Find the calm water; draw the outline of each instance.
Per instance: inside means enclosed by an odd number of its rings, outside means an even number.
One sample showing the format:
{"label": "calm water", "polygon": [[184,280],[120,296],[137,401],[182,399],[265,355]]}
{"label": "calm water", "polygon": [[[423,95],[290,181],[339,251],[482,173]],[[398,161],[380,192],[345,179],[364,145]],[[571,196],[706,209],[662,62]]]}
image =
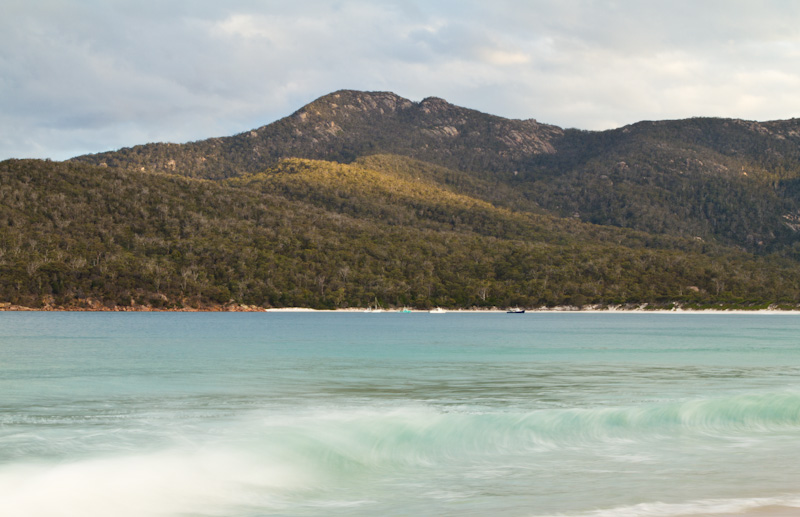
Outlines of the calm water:
{"label": "calm water", "polygon": [[800,504],[800,315],[562,314],[336,314],[322,313],[194,314],[0,313],[0,516],[136,516],[392,515],[649,516],[704,515]]}

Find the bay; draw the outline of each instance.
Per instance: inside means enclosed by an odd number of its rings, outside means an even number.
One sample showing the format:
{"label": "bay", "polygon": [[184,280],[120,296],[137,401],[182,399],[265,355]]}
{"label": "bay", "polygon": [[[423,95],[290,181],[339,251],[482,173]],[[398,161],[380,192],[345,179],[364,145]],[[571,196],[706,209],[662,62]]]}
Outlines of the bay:
{"label": "bay", "polygon": [[707,515],[800,508],[798,455],[800,450],[800,316],[756,314],[492,313],[411,313],[0,313],[0,514],[20,516],[100,515],[139,516],[384,515]]}

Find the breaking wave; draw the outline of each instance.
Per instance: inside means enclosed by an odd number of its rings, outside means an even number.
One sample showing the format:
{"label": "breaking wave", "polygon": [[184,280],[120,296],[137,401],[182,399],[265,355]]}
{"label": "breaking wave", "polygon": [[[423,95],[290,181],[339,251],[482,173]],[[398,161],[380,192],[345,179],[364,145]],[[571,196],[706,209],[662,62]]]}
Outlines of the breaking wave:
{"label": "breaking wave", "polygon": [[[510,465],[537,473],[553,468],[549,475],[568,475],[557,470],[565,452],[597,451],[611,444],[629,454],[650,449],[677,436],[717,448],[721,438],[758,438],[776,433],[797,435],[800,430],[800,394],[789,391],[658,403],[629,407],[575,408],[516,411],[512,408],[493,411],[447,410],[421,405],[369,408],[344,407],[256,410],[220,425],[188,429],[176,424],[169,442],[154,450],[122,439],[119,448],[101,447],[57,459],[22,457],[0,466],[0,514],[30,517],[72,515],[94,516],[261,515],[272,512],[294,514],[373,512],[372,504],[389,494],[418,489],[425,499],[461,497],[467,490],[463,477],[505,475]],[[613,515],[684,515],[679,507],[634,506]],[[93,430],[79,439],[113,443],[115,430]],[[425,481],[451,476],[446,490],[424,492]],[[5,416],[0,424],[6,429],[15,425],[14,417]],[[524,487],[528,477],[515,481]]]}

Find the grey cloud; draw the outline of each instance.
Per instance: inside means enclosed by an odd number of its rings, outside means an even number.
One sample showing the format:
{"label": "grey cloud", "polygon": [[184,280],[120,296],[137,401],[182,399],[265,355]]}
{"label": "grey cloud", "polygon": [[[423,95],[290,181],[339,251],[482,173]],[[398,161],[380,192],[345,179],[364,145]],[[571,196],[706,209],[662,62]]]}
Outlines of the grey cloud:
{"label": "grey cloud", "polygon": [[458,104],[509,117],[532,118],[564,126],[599,129],[646,119],[709,115],[763,119],[797,117],[800,44],[796,29],[800,16],[800,4],[773,1],[754,3],[738,0],[653,2],[627,1],[423,1],[311,0],[292,2],[234,0],[230,2],[130,0],[7,0],[0,24],[0,157],[36,156],[60,158],[152,141],[184,141],[241,132],[285,116],[318,96],[340,88],[391,90],[415,100],[434,94]]}

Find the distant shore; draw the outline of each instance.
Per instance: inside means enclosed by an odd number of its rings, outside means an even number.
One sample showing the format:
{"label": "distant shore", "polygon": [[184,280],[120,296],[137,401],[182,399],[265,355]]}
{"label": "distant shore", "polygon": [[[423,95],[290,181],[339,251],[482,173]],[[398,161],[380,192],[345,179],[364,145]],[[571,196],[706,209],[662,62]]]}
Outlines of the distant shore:
{"label": "distant shore", "polygon": [[[0,312],[260,312],[285,313],[430,313],[430,309],[383,309],[377,310],[365,308],[319,309],[304,307],[292,307],[278,308],[232,304],[197,307],[167,308],[144,306],[103,306],[98,304],[86,306],[68,307],[56,306],[30,307],[0,302]],[[789,315],[800,314],[800,308],[790,309],[773,307],[752,309],[742,308],[684,308],[677,306],[671,309],[659,308],[650,308],[645,305],[638,306],[618,306],[586,307],[564,306],[524,309],[524,313],[564,313],[585,314],[610,313],[639,314],[785,314]],[[517,309],[493,308],[452,309],[442,308],[443,313],[474,314],[507,313]]]}

